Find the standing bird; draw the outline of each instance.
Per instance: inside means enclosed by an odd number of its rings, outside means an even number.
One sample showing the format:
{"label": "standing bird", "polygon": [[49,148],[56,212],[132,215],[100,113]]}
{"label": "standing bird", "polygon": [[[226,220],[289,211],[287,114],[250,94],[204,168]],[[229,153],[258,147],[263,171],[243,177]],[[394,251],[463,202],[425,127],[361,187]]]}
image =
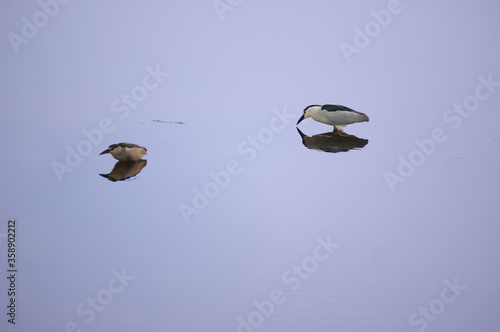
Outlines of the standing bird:
{"label": "standing bird", "polygon": [[351,124],[359,122],[370,121],[367,115],[363,113],[356,111],[344,106],[338,105],[324,104],[326,105],[312,105],[305,108],[303,114],[298,121],[297,125],[306,118],[311,117],[316,121],[334,126],[334,132],[337,131],[342,132],[345,125]]}
{"label": "standing bird", "polygon": [[120,161],[137,161],[141,159],[147,153],[147,149],[139,145],[134,144],[130,143],[119,143],[117,144],[113,144],[109,146],[106,150],[100,153],[100,155],[104,154],[109,153],[116,159]]}

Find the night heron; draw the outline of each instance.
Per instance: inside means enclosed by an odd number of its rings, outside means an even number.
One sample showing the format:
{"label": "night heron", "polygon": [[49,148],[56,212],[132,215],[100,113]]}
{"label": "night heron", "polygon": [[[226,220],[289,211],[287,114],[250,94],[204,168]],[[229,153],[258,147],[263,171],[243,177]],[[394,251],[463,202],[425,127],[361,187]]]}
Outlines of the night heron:
{"label": "night heron", "polygon": [[319,122],[334,126],[334,131],[343,131],[343,127],[346,125],[355,123],[359,122],[370,121],[367,115],[363,113],[356,111],[344,106],[338,105],[324,104],[326,105],[312,105],[305,108],[303,114],[298,121],[297,125],[306,118],[311,117],[315,120]]}
{"label": "night heron", "polygon": [[130,143],[119,143],[117,144],[113,144],[109,146],[106,150],[100,153],[100,155],[104,154],[109,153],[116,159],[120,161],[137,161],[141,159],[147,153],[147,149],[139,145],[134,144]]}

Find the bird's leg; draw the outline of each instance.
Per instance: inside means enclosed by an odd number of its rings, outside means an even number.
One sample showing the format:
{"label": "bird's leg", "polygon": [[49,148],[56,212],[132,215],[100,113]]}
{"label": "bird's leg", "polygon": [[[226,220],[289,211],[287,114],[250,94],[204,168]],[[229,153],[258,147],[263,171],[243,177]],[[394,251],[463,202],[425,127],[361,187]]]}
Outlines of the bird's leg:
{"label": "bird's leg", "polygon": [[342,134],[343,132],[343,127],[345,126],[341,125],[334,125],[334,128],[333,133],[338,134]]}

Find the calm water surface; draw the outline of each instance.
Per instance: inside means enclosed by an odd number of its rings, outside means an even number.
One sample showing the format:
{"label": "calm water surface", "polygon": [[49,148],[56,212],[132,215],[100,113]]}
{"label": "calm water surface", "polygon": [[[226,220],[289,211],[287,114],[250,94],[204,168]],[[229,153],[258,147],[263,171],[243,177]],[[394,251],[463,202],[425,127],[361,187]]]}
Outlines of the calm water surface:
{"label": "calm water surface", "polygon": [[[52,320],[63,325],[70,321],[104,330],[112,326],[127,330],[153,326],[152,330],[241,330],[257,329],[272,331],[399,329],[414,329],[408,322],[410,314],[440,297],[447,281],[468,287],[456,294],[457,301],[446,305],[447,312],[436,324],[456,327],[471,324],[463,315],[485,315],[499,303],[490,287],[494,282],[491,250],[497,247],[494,197],[483,188],[496,178],[472,174],[479,167],[493,175],[495,167],[490,149],[496,148],[497,140],[485,140],[486,149],[466,151],[465,155],[453,154],[453,142],[445,143],[392,192],[383,174],[387,171],[397,172],[398,160],[387,151],[388,138],[377,127],[377,115],[368,123],[353,125],[346,128],[357,149],[338,152],[324,152],[304,145],[292,119],[275,133],[269,126],[277,111],[290,112],[289,108],[277,108],[252,121],[239,125],[230,120],[232,111],[214,118],[211,123],[191,121],[180,124],[137,123],[134,129],[148,148],[147,164],[140,173],[127,180],[112,182],[98,174],[110,172],[116,162],[109,155],[99,156],[97,150],[59,184],[43,187],[43,183],[54,182],[54,173],[38,179],[40,186],[33,186],[33,179],[26,175],[19,184],[31,188],[25,199],[35,212],[20,219],[21,245],[37,248],[23,258],[25,275],[36,274],[41,278],[26,278],[22,285],[27,291],[25,308],[44,318],[56,309],[59,314]],[[124,275],[123,287],[108,301],[106,290],[116,273]],[[330,127],[307,120],[300,127],[311,136],[325,133]],[[99,312],[86,302],[88,297],[111,303]],[[335,138],[327,132],[318,144],[335,145]],[[413,318],[414,326],[423,326],[425,317],[420,314]],[[491,166],[479,165],[479,160],[493,161]],[[361,149],[358,143],[363,139],[369,142]],[[439,302],[433,310],[440,312]]]}
{"label": "calm water surface", "polygon": [[[387,9],[387,1],[363,4],[318,1],[313,5],[300,2],[277,2],[272,5],[244,1],[221,21],[210,3],[196,5],[165,3],[97,7],[75,2],[61,7],[59,13],[15,54],[6,37],[2,48],[5,110],[0,114],[3,146],[0,252],[2,271],[6,273],[6,221],[17,217],[17,326],[6,322],[7,279],[0,283],[1,331],[290,331],[498,331],[500,294],[498,283],[500,158],[498,45],[498,6],[490,2],[465,2],[439,5],[401,0],[402,11],[348,62],[339,45],[353,42],[355,27],[363,28],[373,17],[370,11]],[[367,114],[371,122],[346,126],[344,136],[332,135],[332,128],[309,119],[295,125],[307,104],[339,103]],[[99,152],[117,142],[133,142],[148,148],[147,161],[126,166]],[[27,5],[5,8],[3,33],[20,32],[22,19],[40,9]],[[134,93],[142,99],[134,107],[126,105],[121,96]],[[54,162],[62,168],[61,182],[54,171]],[[68,156],[69,151],[80,151],[80,156]]]}

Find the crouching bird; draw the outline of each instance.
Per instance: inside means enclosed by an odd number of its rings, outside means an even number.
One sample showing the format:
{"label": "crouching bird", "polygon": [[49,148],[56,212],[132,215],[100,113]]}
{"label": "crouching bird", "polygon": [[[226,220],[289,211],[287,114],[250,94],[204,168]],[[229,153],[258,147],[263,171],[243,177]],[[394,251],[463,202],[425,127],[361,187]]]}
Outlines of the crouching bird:
{"label": "crouching bird", "polygon": [[323,105],[311,105],[305,108],[302,115],[298,121],[297,125],[306,118],[310,117],[319,122],[334,126],[334,132],[337,131],[342,132],[345,125],[361,122],[369,121],[369,117],[365,114],[341,105],[336,105],[327,104]]}
{"label": "crouching bird", "polygon": [[116,159],[120,161],[137,161],[141,159],[147,153],[147,149],[139,145],[134,144],[130,143],[126,143],[122,143],[114,144],[110,145],[107,149],[100,153],[100,155],[104,154],[109,153]]}

